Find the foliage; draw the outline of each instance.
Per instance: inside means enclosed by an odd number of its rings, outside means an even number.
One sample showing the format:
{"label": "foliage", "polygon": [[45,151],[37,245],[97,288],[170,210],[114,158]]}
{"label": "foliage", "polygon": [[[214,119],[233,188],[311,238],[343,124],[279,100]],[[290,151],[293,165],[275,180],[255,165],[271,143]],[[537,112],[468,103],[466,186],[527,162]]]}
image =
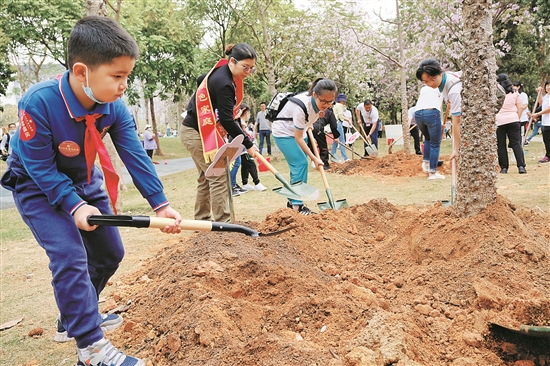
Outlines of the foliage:
{"label": "foliage", "polygon": [[[175,6],[174,2],[167,0],[146,1],[142,0],[133,0],[128,2],[123,10],[123,23],[133,35],[138,43],[141,53],[134,70],[132,85],[135,89],[140,83],[146,100],[159,95],[163,100],[171,96],[175,101],[179,100],[183,94],[194,88],[193,56],[194,52],[193,44],[187,39],[181,21],[183,14]],[[132,103],[137,102],[134,93]]]}
{"label": "foliage", "polygon": [[11,52],[23,52],[30,57],[48,55],[66,68],[66,46],[67,40],[74,23],[85,14],[84,1],[64,0],[50,0],[46,2],[38,0],[4,0],[0,22],[0,28],[10,40]]}

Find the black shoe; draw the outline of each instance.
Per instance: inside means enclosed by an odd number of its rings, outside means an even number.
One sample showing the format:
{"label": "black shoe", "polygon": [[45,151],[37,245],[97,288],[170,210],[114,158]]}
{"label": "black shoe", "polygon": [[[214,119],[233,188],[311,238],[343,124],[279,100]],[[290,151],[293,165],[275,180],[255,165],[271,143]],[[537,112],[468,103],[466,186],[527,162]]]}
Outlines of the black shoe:
{"label": "black shoe", "polygon": [[299,206],[299,208],[298,212],[303,215],[317,214],[315,212],[311,211],[308,207],[303,204]]}
{"label": "black shoe", "polygon": [[329,170],[330,169],[330,165],[324,165],[323,168],[325,170]]}
{"label": "black shoe", "polygon": [[502,174],[507,174],[508,168],[502,168],[500,172]]}
{"label": "black shoe", "polygon": [[524,146],[528,146],[529,145],[529,141],[525,141]]}
{"label": "black shoe", "polygon": [[235,197],[240,195],[240,191],[235,187],[233,187],[232,190],[232,197]]}
{"label": "black shoe", "polygon": [[287,201],[287,203],[286,207],[292,209],[293,209],[293,206],[291,202],[289,201]]}
{"label": "black shoe", "polygon": [[518,170],[519,174],[525,174],[527,173],[525,167],[521,166],[517,168],[519,169]]}
{"label": "black shoe", "polygon": [[234,186],[233,189],[234,190],[238,191],[241,194],[247,193],[249,191],[241,187],[238,184]]}

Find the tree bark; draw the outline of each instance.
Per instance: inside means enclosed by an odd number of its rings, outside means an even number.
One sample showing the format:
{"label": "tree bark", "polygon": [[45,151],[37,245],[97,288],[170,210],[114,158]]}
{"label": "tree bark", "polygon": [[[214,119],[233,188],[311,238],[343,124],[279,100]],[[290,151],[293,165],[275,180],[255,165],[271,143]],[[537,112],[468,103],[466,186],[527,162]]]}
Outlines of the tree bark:
{"label": "tree bark", "polygon": [[[120,178],[118,186],[118,191],[125,191],[127,188],[124,183],[122,179],[122,164],[121,160],[111,139],[109,134],[106,134],[103,140],[110,158],[110,159],[117,174]],[[88,16],[92,15],[107,16],[106,1],[104,0],[86,0],[86,15]],[[117,212],[123,212],[123,201],[120,195],[115,208]]]}
{"label": "tree bark", "polygon": [[400,0],[396,0],[396,20],[398,28],[399,61],[400,65],[400,84],[401,106],[401,116],[404,150],[404,154],[410,154],[410,137],[408,115],[407,88],[406,87],[406,75],[404,55],[404,49],[402,33],[402,25],[400,20],[399,1]]}
{"label": "tree bark", "polygon": [[456,200],[453,206],[453,211],[457,216],[466,217],[475,215],[490,205],[496,202],[496,169],[497,165],[495,112],[496,106],[496,73],[497,69],[492,34],[491,0],[465,0],[463,4],[464,33],[463,38],[465,49],[463,74],[462,109],[458,168],[456,194]]}
{"label": "tree bark", "polygon": [[158,132],[156,118],[154,107],[154,100],[152,96],[149,100],[150,111],[151,117],[151,121],[153,133],[153,135],[157,144],[156,156],[157,155],[163,155],[160,145],[160,142],[158,138]]}
{"label": "tree bark", "polygon": [[107,16],[106,0],[86,0],[86,14],[87,16],[96,15],[103,16]]}

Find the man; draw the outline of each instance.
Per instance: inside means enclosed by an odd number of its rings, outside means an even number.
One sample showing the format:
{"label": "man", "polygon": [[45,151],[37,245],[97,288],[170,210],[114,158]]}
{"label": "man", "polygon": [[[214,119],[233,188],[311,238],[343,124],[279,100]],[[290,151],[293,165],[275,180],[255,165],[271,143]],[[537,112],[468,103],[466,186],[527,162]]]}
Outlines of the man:
{"label": "man", "polygon": [[413,137],[414,141],[414,147],[416,155],[422,155],[422,152],[420,146],[420,136],[419,129],[416,123],[415,117],[414,115],[416,110],[416,106],[414,106],[408,109],[408,120],[410,127],[410,135]]}
{"label": "man", "polygon": [[[345,94],[339,94],[336,99],[336,102],[333,108],[334,115],[337,121],[337,129],[339,136],[338,138],[341,144],[339,145],[340,149],[340,153],[344,162],[349,160],[346,152],[345,145],[346,142],[345,137],[345,133],[343,129],[343,122],[346,121],[349,123],[348,119],[344,116],[344,112],[347,101]],[[332,142],[331,153],[334,156],[336,152],[338,145],[336,142]]]}
{"label": "man", "polygon": [[356,112],[357,120],[363,122],[363,126],[367,134],[367,138],[378,148],[378,126],[379,116],[378,109],[372,105],[372,101],[367,98],[364,102],[359,104],[356,108]]}
{"label": "man", "polygon": [[260,154],[262,154],[264,142],[265,138],[267,142],[267,150],[268,156],[271,156],[271,143],[270,139],[271,131],[271,122],[266,119],[266,102],[261,102],[260,106],[260,110],[257,114],[255,128],[255,130],[259,131],[259,139],[260,137],[259,150]]}

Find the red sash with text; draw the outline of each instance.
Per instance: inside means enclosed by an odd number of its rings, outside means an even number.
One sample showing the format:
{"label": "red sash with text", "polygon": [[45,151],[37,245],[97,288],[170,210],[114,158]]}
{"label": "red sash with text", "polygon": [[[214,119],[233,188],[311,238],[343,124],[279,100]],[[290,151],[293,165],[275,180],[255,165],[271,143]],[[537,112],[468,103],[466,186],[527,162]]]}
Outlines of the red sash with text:
{"label": "red sash with text", "polygon": [[[227,133],[217,120],[217,117],[211,103],[208,87],[208,78],[214,70],[229,63],[227,59],[222,59],[212,68],[200,84],[196,94],[196,103],[198,124],[203,148],[203,155],[206,163],[210,163],[219,149],[224,143],[224,137]],[[234,80],[236,91],[236,103],[233,112],[233,116],[236,116],[243,98],[243,80]]]}

